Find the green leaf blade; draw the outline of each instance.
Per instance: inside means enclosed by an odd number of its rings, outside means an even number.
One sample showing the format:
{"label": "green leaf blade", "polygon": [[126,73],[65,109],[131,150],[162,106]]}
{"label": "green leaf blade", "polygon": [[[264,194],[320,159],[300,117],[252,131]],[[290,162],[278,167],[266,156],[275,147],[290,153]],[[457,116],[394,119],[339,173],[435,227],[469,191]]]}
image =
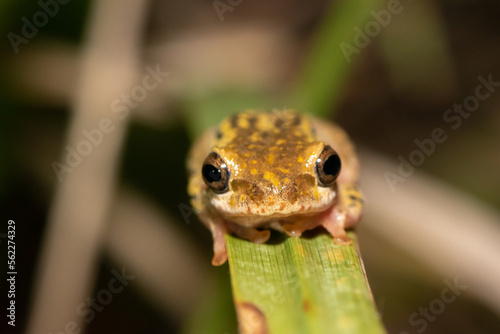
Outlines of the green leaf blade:
{"label": "green leaf blade", "polygon": [[[241,327],[251,329],[250,333],[374,333],[385,333],[378,317],[355,244],[350,246],[335,245],[330,236],[323,234],[311,238],[287,238],[282,243],[258,245],[231,236],[227,236],[229,262],[231,270],[233,293]],[[259,311],[245,316],[247,310],[254,308]],[[355,239],[355,233],[350,233],[351,238]]]}

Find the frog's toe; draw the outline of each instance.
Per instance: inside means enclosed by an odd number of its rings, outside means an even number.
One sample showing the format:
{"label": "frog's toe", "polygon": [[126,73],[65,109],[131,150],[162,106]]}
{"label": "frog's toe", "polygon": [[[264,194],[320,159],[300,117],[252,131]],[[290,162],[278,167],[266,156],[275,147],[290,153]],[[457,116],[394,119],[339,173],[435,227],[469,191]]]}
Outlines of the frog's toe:
{"label": "frog's toe", "polygon": [[353,241],[346,235],[345,228],[345,224],[347,219],[347,215],[346,211],[340,208],[335,208],[331,213],[329,217],[323,223],[323,227],[333,236],[334,242],[338,245],[350,245]]}
{"label": "frog's toe", "polygon": [[283,231],[290,237],[299,237],[302,235],[302,231],[303,230],[299,229],[285,225],[284,227],[283,225]]}
{"label": "frog's toe", "polygon": [[227,258],[227,254],[225,250],[224,251],[224,252],[219,253],[215,253],[212,260],[212,265],[217,266],[223,265],[226,262]]}
{"label": "frog's toe", "polygon": [[333,241],[334,239],[335,244],[340,245],[347,246],[345,245],[349,245],[353,242],[352,241],[346,234],[340,234],[342,235],[337,235],[333,236]]}
{"label": "frog's toe", "polygon": [[257,232],[252,240],[254,243],[261,244],[265,243],[270,237],[271,233],[269,230],[262,230],[264,231],[259,231]]}
{"label": "frog's toe", "polygon": [[313,229],[320,225],[319,221],[315,219],[309,219],[299,219],[292,222],[287,222],[282,225],[283,231],[290,237],[300,237],[305,231]]}
{"label": "frog's toe", "polygon": [[227,259],[227,253],[225,243],[223,239],[219,239],[214,242],[214,255],[212,261],[212,265],[217,266],[219,266],[225,263]]}
{"label": "frog's toe", "polygon": [[213,244],[214,256],[212,260],[212,264],[216,266],[222,265],[226,262],[227,258],[227,253],[226,249],[225,236],[226,232],[225,229],[214,225],[213,232],[214,243]]}

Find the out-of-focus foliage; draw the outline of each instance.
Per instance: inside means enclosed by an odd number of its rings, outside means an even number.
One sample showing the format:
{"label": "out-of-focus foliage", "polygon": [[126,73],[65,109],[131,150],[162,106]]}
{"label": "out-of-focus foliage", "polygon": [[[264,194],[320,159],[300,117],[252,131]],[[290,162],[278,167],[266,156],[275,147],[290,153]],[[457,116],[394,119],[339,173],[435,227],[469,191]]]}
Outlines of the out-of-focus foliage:
{"label": "out-of-focus foliage", "polygon": [[[134,110],[136,117],[130,128],[122,161],[120,185],[137,189],[150,201],[164,208],[175,218],[168,220],[194,243],[193,250],[203,263],[209,263],[211,256],[211,236],[193,216],[186,219],[178,205],[188,203],[184,162],[190,139],[205,126],[217,123],[224,114],[243,108],[293,108],[306,97],[318,104],[309,108],[336,117],[358,144],[384,154],[398,166],[398,155],[408,156],[416,148],[414,140],[427,138],[434,128],[443,127],[443,113],[475,92],[479,77],[491,75],[500,82],[500,4],[489,1],[401,1],[404,9],[364,47],[351,65],[338,56],[329,58],[329,51],[339,50],[338,39],[310,52],[316,37],[315,32],[323,25],[347,28],[344,42],[353,44],[354,27],[345,27],[347,15],[367,15],[341,7],[348,2],[304,1],[275,2],[247,0],[225,12],[222,22],[211,2],[193,0],[186,2],[152,0],[141,56],[145,64],[157,64],[170,73],[169,82],[157,89]],[[60,6],[59,12],[16,54],[6,37],[9,32],[20,33],[24,16],[29,19],[40,9],[38,1],[4,0],[0,2],[0,29],[3,42],[0,48],[0,193],[2,220],[15,219],[17,223],[17,257],[20,274],[16,283],[19,333],[27,319],[31,295],[35,286],[34,268],[57,181],[50,163],[61,159],[79,66],[81,44],[90,1],[74,0]],[[418,169],[439,178],[500,209],[499,107],[500,93],[496,92],[473,112]],[[359,229],[360,244],[377,305],[390,332],[417,331],[409,322],[409,316],[440,296],[444,279],[405,251],[365,229],[362,224]],[[190,332],[200,332],[200,324],[214,322],[214,328],[234,333],[234,312],[224,311],[221,316],[209,290],[183,319],[174,317],[171,310],[160,308],[140,285],[141,277],[137,274],[137,280],[102,311],[88,327],[88,333],[126,332],[131,333],[180,332],[188,320]],[[425,333],[499,332],[498,315],[465,292],[427,325]],[[299,88],[311,95],[287,97],[301,79],[321,74],[328,83],[332,73],[340,73],[329,97],[323,98],[329,84]],[[103,246],[102,261],[93,296],[109,282],[109,271],[117,265]],[[214,275],[229,268],[207,268],[206,277],[198,277],[201,285]],[[325,21],[326,8],[339,8],[338,21]],[[187,83],[205,84],[203,94],[193,91]],[[216,289],[223,295],[218,301],[229,300],[229,289]],[[321,71],[329,60],[335,61],[336,69]],[[192,110],[204,110],[202,119],[196,119]],[[2,260],[0,279],[5,279],[5,264]],[[0,331],[11,329],[2,321]],[[210,309],[213,313],[202,313],[205,305]],[[222,70],[229,67],[237,76]],[[372,1],[361,4],[369,8]],[[195,287],[185,286],[187,292]]]}

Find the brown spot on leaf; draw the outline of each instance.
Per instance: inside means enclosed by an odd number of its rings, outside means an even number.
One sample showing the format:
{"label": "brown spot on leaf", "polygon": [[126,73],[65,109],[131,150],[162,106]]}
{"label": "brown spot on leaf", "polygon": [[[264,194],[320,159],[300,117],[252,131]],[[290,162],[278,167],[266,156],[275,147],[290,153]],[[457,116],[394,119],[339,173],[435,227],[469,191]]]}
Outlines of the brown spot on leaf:
{"label": "brown spot on leaf", "polygon": [[303,300],[303,302],[302,306],[305,312],[309,312],[311,309],[311,304],[309,300],[308,299],[304,299],[306,300]]}
{"label": "brown spot on leaf", "polygon": [[267,322],[265,316],[261,310],[254,304],[249,302],[236,302],[236,308],[240,332],[242,334],[268,334]]}

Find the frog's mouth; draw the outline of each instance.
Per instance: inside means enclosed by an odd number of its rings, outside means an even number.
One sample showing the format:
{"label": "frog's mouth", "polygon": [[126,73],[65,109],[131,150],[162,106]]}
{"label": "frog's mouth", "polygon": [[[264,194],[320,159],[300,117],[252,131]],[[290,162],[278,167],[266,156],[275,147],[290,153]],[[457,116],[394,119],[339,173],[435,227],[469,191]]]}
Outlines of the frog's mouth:
{"label": "frog's mouth", "polygon": [[246,226],[253,226],[266,224],[271,221],[284,220],[292,218],[309,216],[324,212],[332,207],[337,201],[336,191],[330,188],[326,188],[315,198],[303,198],[299,201],[292,203],[280,198],[271,198],[270,200],[260,202],[242,201],[231,206],[230,203],[231,194],[224,194],[210,199],[211,205],[224,219]]}
{"label": "frog's mouth", "polygon": [[304,220],[315,216],[325,214],[323,213],[331,210],[332,206],[330,206],[322,210],[305,212],[306,213],[295,213],[285,214],[277,213],[269,215],[244,215],[246,216],[238,215],[224,215],[224,219],[231,222],[245,227],[249,227],[266,228],[270,227],[281,231],[282,229],[276,227],[283,225],[287,223]]}

